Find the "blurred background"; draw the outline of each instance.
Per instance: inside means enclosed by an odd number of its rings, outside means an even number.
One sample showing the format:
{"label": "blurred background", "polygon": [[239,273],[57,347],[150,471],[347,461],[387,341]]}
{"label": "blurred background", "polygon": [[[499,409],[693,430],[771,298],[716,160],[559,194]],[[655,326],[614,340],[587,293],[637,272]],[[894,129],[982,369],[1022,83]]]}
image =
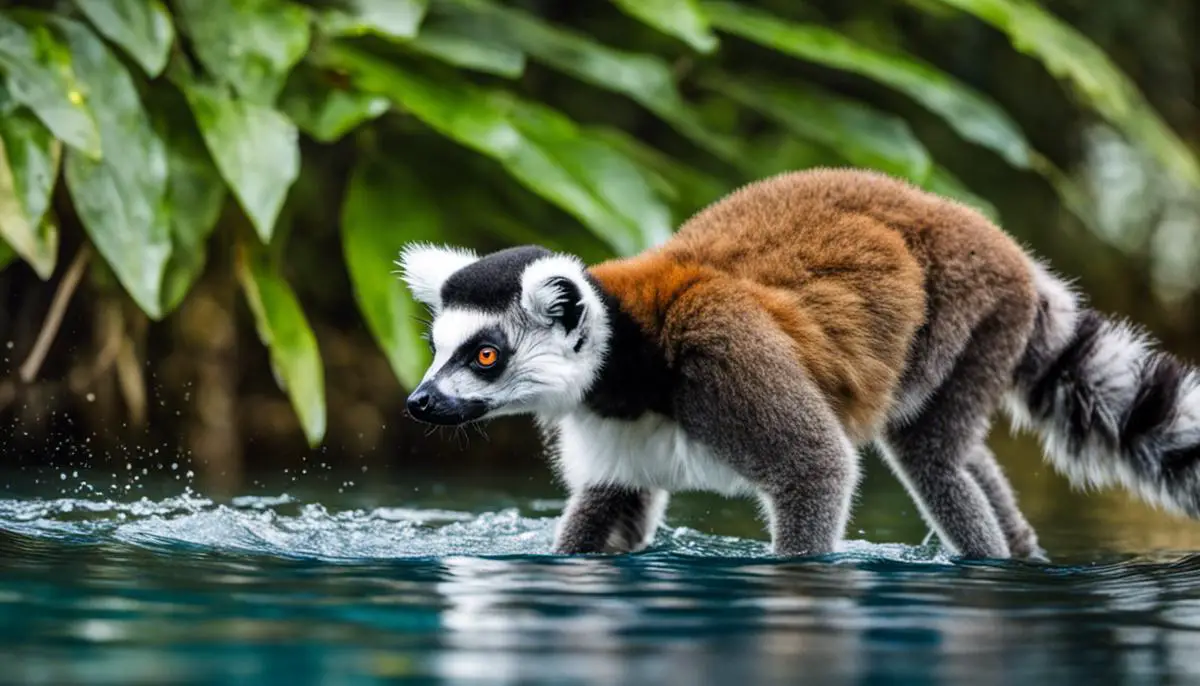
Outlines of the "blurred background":
{"label": "blurred background", "polygon": [[[435,473],[494,484],[550,482],[540,443],[527,419],[493,421],[484,432],[428,432],[402,415],[403,401],[428,362],[422,316],[393,273],[398,249],[409,240],[448,242],[484,250],[535,242],[596,261],[652,246],[698,209],[745,182],[784,170],[843,164],[880,169],[981,209],[1088,292],[1097,306],[1149,327],[1173,353],[1200,360],[1200,114],[1196,99],[1200,11],[1193,0],[1044,0],[762,0],[592,0],[584,2],[457,0],[91,0],[0,4],[0,354],[0,463],[11,472],[51,476],[82,468],[120,474],[175,465],[211,495],[246,492],[265,474],[350,473],[381,481]],[[1043,466],[1031,439],[1012,440],[998,421],[996,447],[1035,522],[1083,517],[1064,480]],[[1089,522],[1152,522],[1161,546],[1200,544],[1196,531],[1117,494],[1106,494]],[[882,464],[870,457],[871,483],[898,494]],[[744,532],[762,535],[750,514]]]}

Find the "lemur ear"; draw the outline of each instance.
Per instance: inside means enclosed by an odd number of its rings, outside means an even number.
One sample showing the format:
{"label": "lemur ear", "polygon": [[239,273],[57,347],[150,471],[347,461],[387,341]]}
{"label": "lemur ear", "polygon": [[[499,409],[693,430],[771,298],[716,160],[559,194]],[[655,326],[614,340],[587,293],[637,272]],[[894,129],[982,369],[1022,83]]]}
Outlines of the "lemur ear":
{"label": "lemur ear", "polygon": [[466,249],[449,246],[437,246],[426,243],[412,243],[403,248],[396,263],[400,268],[401,277],[416,300],[425,304],[436,312],[441,309],[441,290],[443,285],[454,273],[478,260],[476,253]]}
{"label": "lemur ear", "polygon": [[566,277],[556,276],[542,281],[535,289],[527,300],[527,307],[533,314],[549,324],[558,323],[564,327],[566,333],[572,332],[578,325],[583,313],[584,307],[580,290],[573,281]]}
{"label": "lemur ear", "polygon": [[580,268],[573,260],[558,258],[548,258],[537,262],[527,269],[522,280],[522,305],[534,318],[548,326],[561,324],[567,334],[576,329],[585,313],[584,297],[579,281],[582,276]]}

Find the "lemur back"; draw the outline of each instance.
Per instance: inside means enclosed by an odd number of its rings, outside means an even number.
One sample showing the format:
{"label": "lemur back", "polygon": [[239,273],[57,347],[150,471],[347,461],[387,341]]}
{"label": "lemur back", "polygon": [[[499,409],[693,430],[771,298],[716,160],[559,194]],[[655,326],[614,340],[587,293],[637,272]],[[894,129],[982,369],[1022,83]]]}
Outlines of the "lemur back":
{"label": "lemur back", "polygon": [[591,271],[647,331],[662,338],[669,356],[673,341],[683,342],[671,324],[679,322],[695,337],[700,326],[736,329],[743,325],[739,312],[688,300],[698,282],[718,283],[745,291],[793,341],[797,358],[832,403],[853,439],[873,439],[881,420],[892,414],[911,414],[948,372],[948,364],[964,345],[973,320],[1007,296],[1019,301],[1014,317],[1030,319],[1013,332],[1017,337],[1029,331],[1036,299],[1026,258],[1014,241],[975,211],[920,192],[890,177],[850,170],[821,170],[777,176],[742,188],[694,216],[664,245],[638,256],[597,265]]}
{"label": "lemur back", "polygon": [[[857,446],[873,441],[947,547],[967,556],[1040,556],[1035,533],[1022,514],[1006,476],[984,442],[994,414],[1004,404],[1017,424],[1039,431],[1050,463],[1077,483],[1123,485],[1151,502],[1200,518],[1200,375],[1179,360],[1154,350],[1145,334],[1089,310],[1068,286],[976,211],[879,173],[828,169],[784,174],[743,187],[693,216],[665,243],[644,253],[585,268],[578,260],[530,246],[486,256],[418,245],[402,259],[412,292],[434,309],[437,357],[408,406],[415,416],[452,423],[515,412],[533,413],[555,448],[555,463],[572,494],[554,545],[558,552],[628,552],[648,545],[673,491],[699,489],[758,496],[768,516],[775,551],[788,554],[829,552],[841,540],[859,477]],[[484,356],[505,364],[480,366]]]}

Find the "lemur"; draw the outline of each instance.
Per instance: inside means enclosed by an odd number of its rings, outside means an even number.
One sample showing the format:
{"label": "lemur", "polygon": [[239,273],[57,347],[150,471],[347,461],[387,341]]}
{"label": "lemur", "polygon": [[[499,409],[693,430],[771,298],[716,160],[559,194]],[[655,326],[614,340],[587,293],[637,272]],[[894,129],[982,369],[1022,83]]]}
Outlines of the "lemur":
{"label": "lemur", "polygon": [[955,555],[971,558],[1041,558],[1043,552],[985,438],[996,410],[1006,409],[1015,427],[1036,429],[1047,460],[1078,486],[1122,485],[1153,505],[1200,518],[1200,376],[1193,367],[1160,350],[1143,330],[1092,310],[1075,288],[979,212],[884,174],[856,169],[818,169],[786,173],[745,185],[691,216],[669,239],[639,254],[587,266],[578,258],[534,246],[513,247],[482,256],[465,249],[420,243],[405,246],[396,262],[412,296],[431,310],[432,363],[406,402],[408,414],[424,423],[455,425],[512,414],[532,414],[548,442],[557,473],[571,494],[555,532],[554,554],[629,553],[648,547],[673,492],[702,490],[760,499],[776,555],[821,555],[839,548],[860,476],[858,448],[874,443],[942,542]]}

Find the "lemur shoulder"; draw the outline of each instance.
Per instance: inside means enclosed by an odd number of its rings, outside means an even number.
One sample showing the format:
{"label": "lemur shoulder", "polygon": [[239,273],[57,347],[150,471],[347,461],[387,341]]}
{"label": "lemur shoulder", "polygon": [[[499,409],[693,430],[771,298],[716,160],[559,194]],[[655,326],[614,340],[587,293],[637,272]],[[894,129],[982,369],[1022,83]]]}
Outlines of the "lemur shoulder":
{"label": "lemur shoulder", "polygon": [[553,447],[554,463],[571,494],[553,548],[561,553],[632,552],[649,545],[672,492],[699,490],[758,497],[767,513],[774,550],[780,554],[819,554],[836,550],[844,531],[859,476],[857,447],[876,444],[945,545],[967,557],[1033,557],[1042,553],[1001,468],[984,442],[995,412],[1005,408],[1017,427],[1033,427],[1041,436],[1048,461],[1078,484],[1120,484],[1152,503],[1200,518],[1200,378],[1191,367],[1155,349],[1144,332],[1091,311],[1076,292],[988,219],[972,209],[880,173],[847,169],[820,169],[782,174],[747,185],[698,212],[667,241],[638,255],[593,265],[533,245],[481,255],[455,247],[408,245],[399,261],[411,292],[432,310],[433,363],[407,403],[414,419],[454,425],[509,414],[533,414]]}

